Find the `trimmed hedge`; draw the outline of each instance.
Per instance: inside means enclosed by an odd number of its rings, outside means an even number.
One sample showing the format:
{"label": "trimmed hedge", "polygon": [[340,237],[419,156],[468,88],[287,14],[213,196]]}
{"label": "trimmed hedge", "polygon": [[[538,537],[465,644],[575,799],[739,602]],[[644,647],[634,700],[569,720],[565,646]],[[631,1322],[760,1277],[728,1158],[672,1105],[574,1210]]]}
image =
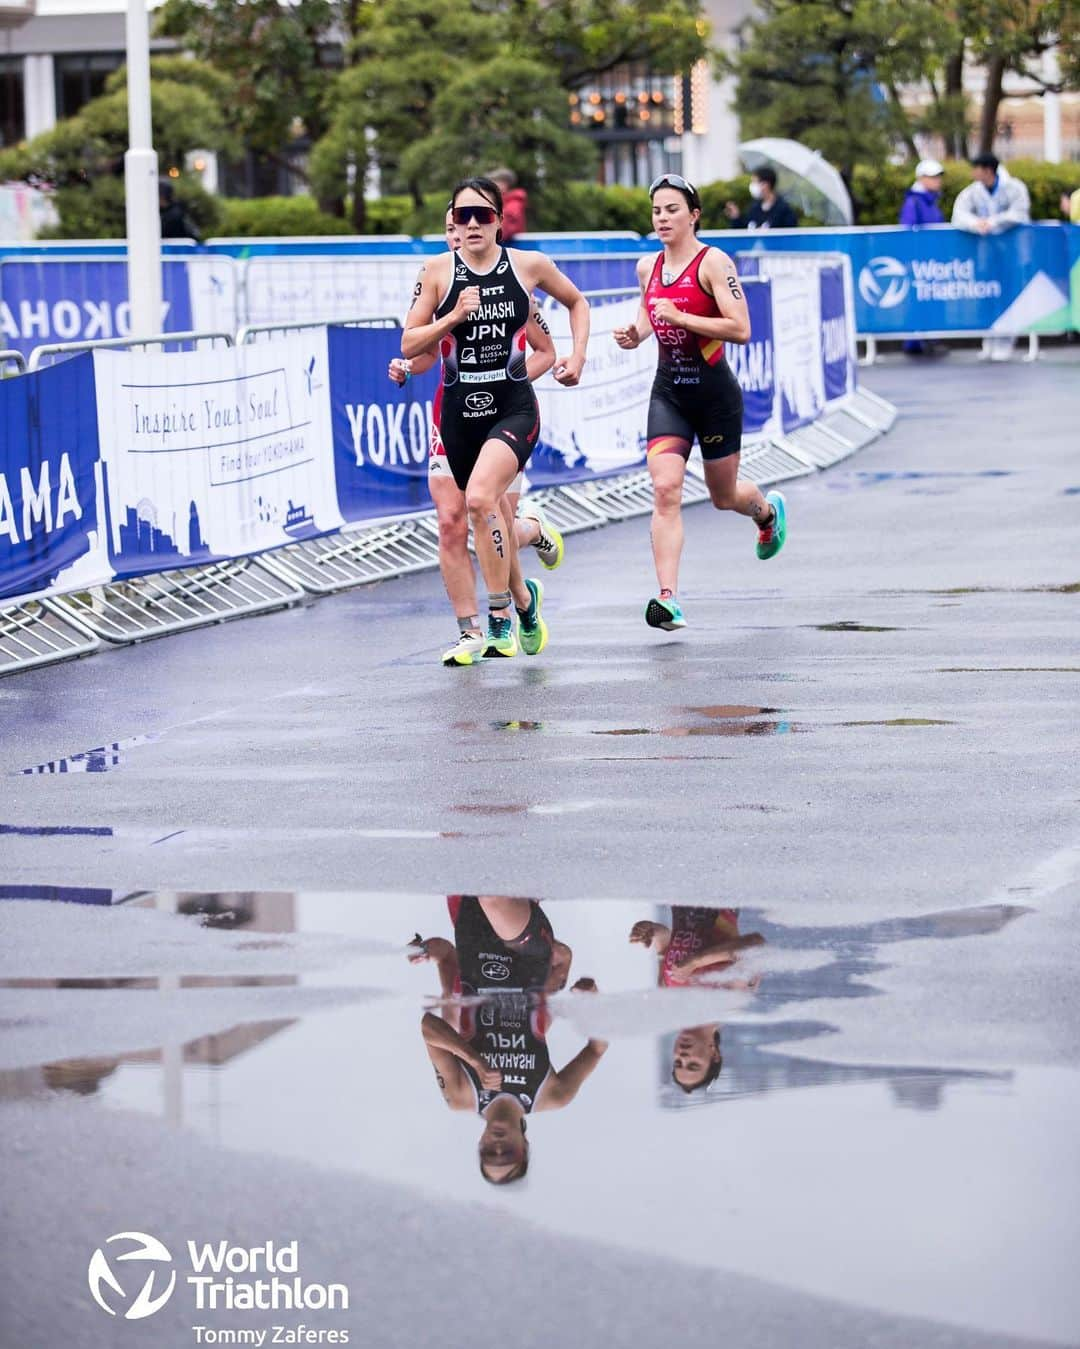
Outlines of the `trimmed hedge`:
{"label": "trimmed hedge", "polygon": [[307,196],[272,196],[259,198],[221,198],[222,212],[221,236],[226,237],[267,237],[348,234],[353,232],[349,222],[322,212],[314,198]]}
{"label": "trimmed hedge", "polygon": [[[650,230],[650,207],[647,189],[574,182],[556,195],[533,194],[528,213],[530,228],[539,231],[582,231],[629,230],[644,234]],[[232,236],[325,235],[353,233],[351,222],[321,212],[312,197],[300,196],[219,200],[222,213],[221,234]],[[895,224],[906,192],[914,180],[914,165],[885,164],[872,169],[863,165],[856,169],[853,184],[860,225]],[[446,202],[444,193],[429,194],[419,209],[408,196],[391,196],[367,202],[367,234],[420,234],[441,232]],[[1030,190],[1033,220],[1060,220],[1060,195],[1080,188],[1080,163],[1053,164],[1017,160],[1007,166],[1010,173],[1024,181]],[[732,199],[744,210],[750,205],[748,174],[731,180],[721,180],[701,186],[704,229],[725,229],[729,224],[722,207]],[[941,206],[947,220],[958,192],[971,181],[970,167],[965,161],[946,162]],[[805,216],[800,223],[810,225],[821,223]]]}

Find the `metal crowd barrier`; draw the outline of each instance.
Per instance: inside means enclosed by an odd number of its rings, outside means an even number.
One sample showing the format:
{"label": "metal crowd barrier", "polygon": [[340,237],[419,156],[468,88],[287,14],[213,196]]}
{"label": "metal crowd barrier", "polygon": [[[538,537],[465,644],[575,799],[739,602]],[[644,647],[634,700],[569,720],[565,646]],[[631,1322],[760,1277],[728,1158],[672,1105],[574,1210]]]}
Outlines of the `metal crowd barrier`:
{"label": "metal crowd barrier", "polygon": [[101,647],[100,639],[51,600],[28,602],[0,609],[0,675],[88,654]]}
{"label": "metal crowd barrier", "polygon": [[0,378],[7,377],[6,366],[15,365],[17,374],[22,374],[26,372],[26,362],[22,353],[16,350],[1,350],[0,355]]}
{"label": "metal crowd barrier", "polygon": [[91,341],[58,343],[36,347],[31,353],[28,369],[31,373],[39,369],[46,357],[67,356],[89,351],[111,349],[124,350],[189,345],[192,350],[201,342],[208,341],[213,345],[220,342],[229,347],[235,345],[232,334],[224,332],[196,332],[192,331],[154,335],[144,338],[126,337]]}
{"label": "metal crowd barrier", "polygon": [[[163,572],[124,582],[114,582],[79,593],[0,609],[0,674],[89,653],[101,647],[100,637],[113,644],[126,644],[198,626],[296,604],[305,598],[435,567],[438,563],[438,527],[433,511],[352,526],[339,533],[286,546],[271,553]],[[895,406],[867,390],[858,389],[813,424],[790,433],[752,439],[745,444],[739,474],[766,485],[810,473],[838,462],[889,429],[897,417]],[[605,478],[540,490],[531,496],[564,534],[650,513],[654,501],[648,469],[637,468]],[[31,353],[30,370],[40,368],[41,355],[105,348],[141,348],[207,340],[233,342],[226,333],[188,333],[98,342],[54,344]],[[692,460],[684,484],[685,504],[709,500],[701,466]],[[242,345],[267,332],[288,331],[323,324],[300,320],[284,324],[248,325],[236,335]],[[395,320],[368,317],[343,321],[358,326],[399,326]]]}
{"label": "metal crowd barrier", "polygon": [[269,336],[330,326],[386,328],[390,329],[401,328],[402,324],[397,316],[354,317],[350,316],[337,319],[327,319],[320,321],[298,321],[244,325],[238,329],[236,336],[236,346],[247,345]]}

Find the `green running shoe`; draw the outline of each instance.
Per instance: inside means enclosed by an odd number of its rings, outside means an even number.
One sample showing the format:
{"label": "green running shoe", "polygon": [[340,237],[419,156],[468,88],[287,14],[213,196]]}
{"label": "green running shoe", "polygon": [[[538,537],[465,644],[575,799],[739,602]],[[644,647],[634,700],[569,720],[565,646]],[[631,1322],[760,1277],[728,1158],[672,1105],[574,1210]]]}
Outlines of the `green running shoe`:
{"label": "green running shoe", "polygon": [[658,597],[648,600],[645,611],[645,621],[649,626],[670,631],[681,629],[687,626],[686,620],[679,604],[674,598],[664,600]]}
{"label": "green running shoe", "polygon": [[774,519],[768,527],[759,530],[755,553],[759,559],[766,560],[775,556],[783,547],[786,537],[786,506],[785,499],[781,493],[771,490],[764,499],[774,508]]}
{"label": "green running shoe", "polygon": [[489,613],[487,631],[482,654],[484,658],[501,657],[507,658],[514,657],[519,653],[512,620],[508,617],[502,618]]}
{"label": "green running shoe", "polygon": [[540,581],[528,578],[524,583],[532,596],[528,610],[517,609],[519,624],[519,642],[524,653],[531,656],[538,654],[546,647],[549,637],[548,628],[541,615],[543,596],[543,587]]}

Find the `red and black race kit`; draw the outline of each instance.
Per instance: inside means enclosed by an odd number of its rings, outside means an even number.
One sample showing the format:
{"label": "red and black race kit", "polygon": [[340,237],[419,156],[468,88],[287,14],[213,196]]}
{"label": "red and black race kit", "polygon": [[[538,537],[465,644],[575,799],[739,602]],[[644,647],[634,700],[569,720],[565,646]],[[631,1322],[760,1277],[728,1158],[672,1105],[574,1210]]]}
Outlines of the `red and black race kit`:
{"label": "red and black race kit", "polygon": [[450,467],[458,487],[464,491],[483,444],[491,439],[502,441],[517,457],[519,468],[524,468],[539,438],[539,407],[527,374],[526,331],[532,307],[531,297],[517,276],[507,249],[503,246],[493,267],[483,274],[472,271],[458,252],[453,255],[451,285],[436,310],[436,318],[443,318],[454,309],[461,291],[469,287],[479,287],[481,306],[442,339],[443,391],[440,430]]}
{"label": "red and black race kit", "polygon": [[705,317],[722,317],[714,297],[704,289],[699,272],[709,247],[704,247],[669,285],[663,282],[663,252],[657,258],[643,300],[658,342],[659,360],[650,400],[647,425],[648,457],[672,451],[688,457],[695,436],[699,441],[703,460],[720,459],[741,451],[743,404],[741,389],[725,358],[723,340],[704,337],[656,317],[656,302],[665,297],[682,312]]}

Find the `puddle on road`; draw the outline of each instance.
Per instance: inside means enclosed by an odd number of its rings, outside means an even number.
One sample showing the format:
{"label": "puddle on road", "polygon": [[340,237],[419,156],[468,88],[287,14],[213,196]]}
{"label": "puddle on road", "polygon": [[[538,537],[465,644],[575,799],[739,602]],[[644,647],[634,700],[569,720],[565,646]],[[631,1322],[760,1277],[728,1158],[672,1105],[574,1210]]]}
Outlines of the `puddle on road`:
{"label": "puddle on road", "polygon": [[934,672],[941,673],[1080,673],[1080,667],[938,667]]}
{"label": "puddle on road", "polygon": [[0,824],[0,836],[5,835],[28,837],[112,837],[114,832],[112,827],[100,826],[72,826],[66,825],[40,826],[29,826]]}
{"label": "puddle on road", "polygon": [[731,737],[789,733],[803,729],[786,720],[766,721],[758,718],[781,715],[783,709],[742,705],[706,705],[677,708],[673,714],[688,714],[704,718],[703,723],[682,725],[624,726],[605,723],[601,720],[554,719],[550,720],[495,720],[485,724],[473,721],[458,721],[453,728],[469,734],[485,729],[508,733],[534,733],[552,736],[592,736],[633,737],[655,735],[674,737],[701,736]]}
{"label": "puddle on road", "polygon": [[72,773],[102,773],[121,766],[128,750],[146,744],[155,743],[161,739],[161,735],[150,733],[116,741],[109,744],[17,771],[15,775],[42,775]]}
{"label": "puddle on road", "polygon": [[998,594],[1080,594],[1080,581],[1022,587],[1010,586],[977,586],[955,587],[943,589],[909,590],[894,589],[874,591],[870,594],[886,597],[914,596],[951,597],[974,595]]}
{"label": "puddle on road", "polygon": [[839,724],[848,727],[912,727],[945,726],[957,725],[955,721],[937,719],[921,718],[895,718],[887,720],[858,720],[846,721]]}
{"label": "puddle on road", "polygon": [[954,471],[940,470],[880,470],[876,471],[864,470],[840,475],[826,484],[831,490],[846,491],[853,487],[871,487],[889,483],[917,482],[928,481],[935,482],[955,480],[962,481],[972,479],[998,479],[1015,475],[1015,470],[958,470]]}
{"label": "puddle on road", "polygon": [[[815,1287],[817,1250],[825,1279],[842,1253],[847,1296],[874,1304],[857,1252],[886,1242],[903,1205],[958,1249],[975,1249],[992,1225],[979,1194],[1008,1205],[1015,1253],[1035,1248],[1048,1218],[1023,1175],[991,1170],[1000,1156],[1037,1157],[1046,1145],[1046,1102],[1020,1112],[1012,1098],[1030,1102],[1014,1035],[991,1068],[966,1059],[962,1048],[987,1028],[963,1019],[970,974],[1031,910],[1011,903],[816,927],[787,910],[621,901],[541,901],[510,896],[135,892],[5,887],[0,1103],[32,1111],[68,1096],[81,1097],[79,1136],[87,1157],[113,1158],[121,1121],[133,1112],[156,1122],[152,1155],[123,1146],[123,1188],[138,1194],[164,1157],[200,1142],[257,1158],[269,1190],[282,1157],[341,1177],[340,1184],[399,1187],[419,1205],[465,1204],[482,1239],[480,1204],[505,1208],[540,1234],[627,1245],[709,1269],[730,1263],[729,1228],[751,1274],[798,1270]],[[940,1286],[940,1246],[907,1240],[890,1253],[890,1279],[902,1274],[906,1312],[921,1312],[917,1289]],[[268,955],[317,941],[336,958],[330,966],[264,971]],[[126,978],[95,978],[93,958],[105,951],[128,967]],[[224,972],[212,953],[242,937],[241,966]],[[675,1207],[641,1201],[651,1184],[679,1197]],[[660,1180],[642,1175],[641,1158],[659,1158]],[[955,1278],[989,1277],[974,1259]],[[963,1286],[957,1300],[969,1305],[982,1286]],[[944,1004],[925,986],[940,971]],[[85,1161],[58,1153],[60,1171]]]}
{"label": "puddle on road", "polygon": [[852,620],[842,620],[829,623],[813,625],[803,625],[822,632],[860,632],[873,633],[905,631],[910,629],[896,627],[871,625]]}
{"label": "puddle on road", "polygon": [[[515,897],[315,895],[289,892],[156,892],[11,885],[0,889],[8,933],[1,1019],[13,1037],[0,1050],[0,1098],[21,1090],[16,1079],[20,994],[58,1050],[31,1085],[93,1093],[123,1069],[122,1103],[156,1110],[163,1050],[151,1051],[133,1017],[101,1020],[101,1036],[141,1043],[84,1047],[95,1035],[96,996],[137,995],[140,1014],[152,994],[280,989],[282,1017],[268,1022],[264,995],[249,1022],[241,1001],[229,1000],[225,1026],[186,1040],[180,1011],[175,1031],[184,1051],[169,1070],[183,1076],[185,1064],[226,1068],[260,1045],[260,1064],[229,1092],[229,1109],[252,1123],[298,1061],[283,1041],[278,1063],[265,1043],[296,1023],[286,993],[309,981],[339,991],[359,974],[400,1000],[402,1032],[392,1018],[378,1037],[387,1071],[412,1077],[426,1047],[463,1108],[518,1120],[534,1110],[567,1106],[588,1077],[603,1081],[606,1050],[619,1039],[629,1052],[615,1072],[659,1073],[653,1105],[670,1109],[807,1085],[880,1081],[892,1086],[897,1104],[939,1105],[949,1084],[969,1080],[1008,1081],[1009,1073],[983,1073],[929,1062],[921,1066],[855,1066],[779,1048],[837,1035],[841,1027],[812,1013],[815,1001],[835,1008],[880,996],[873,977],[901,960],[905,942],[990,937],[1032,910],[1018,905],[996,905],[828,928],[777,923],[756,910],[689,905],[553,903]],[[359,963],[343,955],[343,971],[242,973],[243,962],[267,951],[286,951],[304,930],[326,939],[339,928],[345,952],[356,935],[369,939]],[[359,1021],[311,1027],[304,1049],[326,1066],[365,1056],[364,1009],[351,1009]],[[206,934],[243,934],[229,949],[240,972],[199,971],[199,949],[178,939],[193,921]],[[94,934],[132,963],[130,976],[105,978],[69,972]],[[40,934],[48,931],[66,978],[43,978]],[[545,1037],[557,1023],[559,1042],[580,1042],[573,1073]],[[139,960],[161,966],[165,973],[139,973]],[[83,1015],[71,1016],[71,994],[79,994]],[[50,1018],[49,991],[65,995]],[[731,808],[769,811],[767,804],[743,803]],[[64,1056],[64,1043],[82,1045],[81,1054]],[[21,977],[19,951],[34,971]]]}

